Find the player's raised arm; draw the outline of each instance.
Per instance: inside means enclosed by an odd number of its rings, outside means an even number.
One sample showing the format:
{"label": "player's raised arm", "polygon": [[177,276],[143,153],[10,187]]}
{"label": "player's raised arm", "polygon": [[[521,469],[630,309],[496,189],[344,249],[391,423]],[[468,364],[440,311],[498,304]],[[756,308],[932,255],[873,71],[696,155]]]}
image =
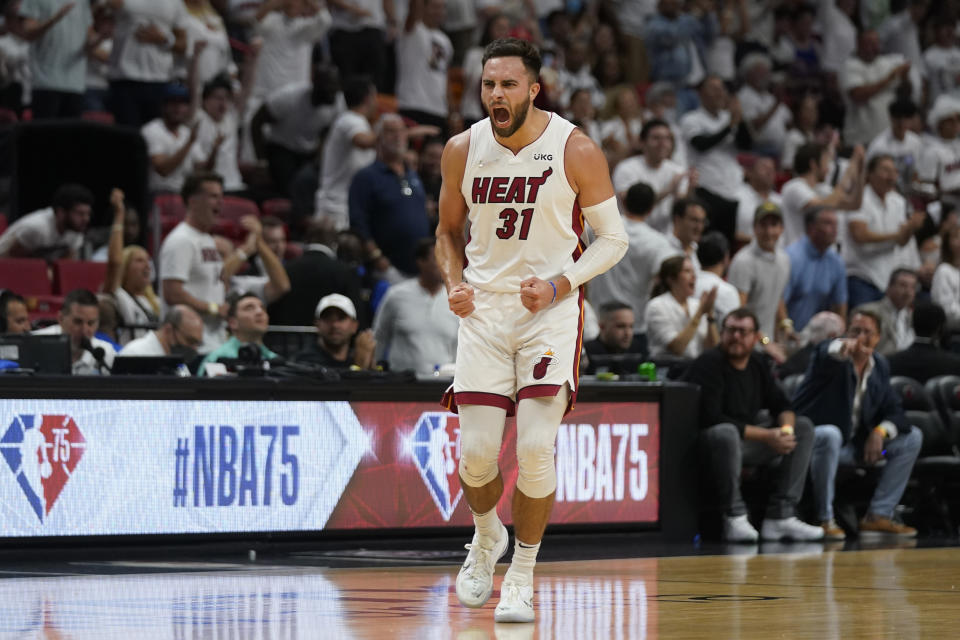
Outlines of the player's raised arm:
{"label": "player's raised arm", "polygon": [[611,268],[621,259],[627,250],[628,240],[619,211],[606,159],[600,149],[585,133],[578,129],[569,136],[564,159],[564,168],[571,186],[578,195],[578,201],[585,218],[595,232],[596,238],[577,261],[559,280],[559,295],[563,295]]}
{"label": "player's raised arm", "polygon": [[474,309],[472,287],[463,281],[463,271],[465,259],[465,243],[464,232],[467,216],[468,208],[460,190],[469,149],[470,132],[466,131],[450,139],[445,146],[441,161],[441,170],[442,182],[439,199],[439,220],[436,232],[436,258],[446,287],[450,309],[461,318],[469,315]]}

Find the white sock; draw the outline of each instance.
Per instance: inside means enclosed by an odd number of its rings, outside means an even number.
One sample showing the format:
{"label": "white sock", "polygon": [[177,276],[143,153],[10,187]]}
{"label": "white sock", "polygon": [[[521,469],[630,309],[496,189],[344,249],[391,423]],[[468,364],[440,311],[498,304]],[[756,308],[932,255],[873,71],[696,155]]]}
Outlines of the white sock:
{"label": "white sock", "polygon": [[536,562],[537,555],[540,547],[540,543],[533,545],[528,545],[516,539],[514,552],[511,564],[505,575],[505,580],[510,580],[521,584],[530,585],[533,583],[533,572]]}
{"label": "white sock", "polygon": [[482,514],[473,513],[473,517],[475,524],[478,537],[478,542],[482,542],[484,546],[492,547],[495,542],[499,539],[502,525],[497,513],[496,506],[486,513]]}

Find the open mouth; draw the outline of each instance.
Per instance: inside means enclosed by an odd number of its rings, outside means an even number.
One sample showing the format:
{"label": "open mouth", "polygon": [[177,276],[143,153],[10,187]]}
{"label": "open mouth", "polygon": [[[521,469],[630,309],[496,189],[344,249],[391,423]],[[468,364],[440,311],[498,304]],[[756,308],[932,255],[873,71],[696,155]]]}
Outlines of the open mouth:
{"label": "open mouth", "polygon": [[510,121],[510,113],[508,109],[504,107],[493,107],[492,113],[494,121],[497,125],[502,127],[507,125]]}

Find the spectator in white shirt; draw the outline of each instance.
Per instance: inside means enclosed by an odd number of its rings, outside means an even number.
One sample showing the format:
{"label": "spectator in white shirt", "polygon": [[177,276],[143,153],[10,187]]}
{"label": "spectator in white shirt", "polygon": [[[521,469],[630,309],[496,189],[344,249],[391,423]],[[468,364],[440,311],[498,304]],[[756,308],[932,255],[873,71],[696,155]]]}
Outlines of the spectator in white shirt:
{"label": "spectator in white shirt", "polygon": [[842,247],[842,254],[846,262],[848,274],[848,300],[851,310],[862,304],[882,299],[883,292],[894,269],[911,260],[905,260],[900,248],[910,246],[916,254],[915,232],[923,225],[926,214],[921,212],[910,213],[906,199],[896,191],[897,173],[893,159],[889,156],[879,155],[871,159],[867,166],[867,186],[864,190],[862,206],[858,212],[848,215],[847,240]]}
{"label": "spectator in white shirt", "polygon": [[792,118],[791,112],[770,89],[772,62],[767,55],[757,52],[746,55],[740,65],[740,75],[745,83],[737,94],[743,113],[743,118],[752,131],[753,152],[778,158],[781,156],[788,126]]}
{"label": "spectator in white shirt", "polygon": [[923,99],[923,86],[925,78],[925,69],[920,40],[920,26],[924,23],[929,6],[928,0],[908,0],[907,7],[883,21],[877,29],[881,45],[881,51],[886,54],[901,54],[911,65],[908,77],[911,84],[911,97],[918,101]]}
{"label": "spectator in white shirt", "polygon": [[911,66],[900,54],[880,55],[880,41],[876,31],[863,31],[858,37],[857,56],[847,59],[840,80],[840,85],[847,108],[844,129],[844,139],[849,144],[869,144],[871,140],[889,126],[887,107],[894,98],[896,89],[907,76]]}
{"label": "spectator in white shirt", "polygon": [[899,99],[889,104],[888,111],[891,125],[871,142],[867,150],[866,157],[868,161],[876,155],[888,155],[894,158],[899,175],[898,186],[905,193],[912,188],[920,162],[923,145],[919,136],[908,128],[919,113],[917,106],[911,101],[906,99]]}
{"label": "spectator in white shirt", "polygon": [[152,193],[176,193],[180,191],[186,177],[199,165],[203,165],[207,160],[196,143],[200,125],[186,126],[190,118],[190,94],[187,88],[179,84],[171,84],[166,87],[161,116],[143,126],[141,133],[146,143],[150,164],[148,179],[148,186]]}
{"label": "spectator in white shirt", "polygon": [[188,64],[195,65],[198,85],[202,86],[223,72],[232,77],[237,75],[237,67],[233,60],[230,42],[224,20],[209,0],[183,0],[187,11],[185,30],[187,38],[187,52],[184,57],[189,60]]}
{"label": "spectator in white shirt", "polygon": [[935,134],[928,137],[921,155],[917,179],[929,186],[925,187],[939,198],[955,206],[960,202],[960,132],[960,100],[949,94],[942,94],[936,101],[928,114],[928,125]]}
{"label": "spectator in white shirt", "polygon": [[740,185],[737,194],[738,207],[736,235],[736,242],[741,245],[749,243],[753,239],[754,221],[756,211],[759,206],[767,202],[771,202],[779,207],[782,205],[782,198],[774,189],[776,177],[776,167],[773,159],[769,157],[756,157],[751,159],[745,172],[746,181]]}
{"label": "spectator in white shirt", "polygon": [[96,41],[90,4],[86,2],[77,3],[71,0],[24,0],[20,3],[21,33],[24,39],[31,43],[30,60],[32,79],[32,92],[31,109],[34,119],[79,117],[83,110],[87,58],[86,49]]}
{"label": "spectator in white shirt", "polygon": [[714,307],[714,314],[718,326],[722,326],[723,320],[728,313],[742,306],[739,292],[735,287],[724,279],[730,264],[730,249],[728,241],[723,234],[714,231],[704,235],[699,243],[697,254],[702,270],[698,273],[694,297],[699,297],[713,289],[718,290]]}
{"label": "spectator in white shirt", "polygon": [[396,44],[397,81],[396,86],[397,106],[401,115],[423,125],[437,126],[441,131],[447,131],[448,106],[447,101],[447,81],[448,69],[453,56],[453,46],[446,34],[441,30],[445,14],[445,0],[411,0],[403,31],[398,36]]}
{"label": "spectator in white shirt", "polygon": [[371,125],[378,115],[377,90],[370,77],[356,76],[345,81],[343,91],[347,109],[337,117],[326,137],[324,144],[319,189],[316,195],[315,217],[329,217],[338,231],[349,227],[348,193],[350,184],[355,173],[373,162],[376,158],[376,136]]}
{"label": "spectator in white shirt", "polygon": [[697,256],[698,242],[704,230],[708,224],[708,218],[704,207],[699,201],[691,198],[686,198],[675,201],[672,210],[673,232],[668,236],[668,242],[679,252],[686,256],[691,262],[696,272],[700,272],[700,266]]}
{"label": "spectator in white shirt", "polygon": [[585,89],[577,89],[572,94],[569,107],[567,114],[568,119],[582,129],[598,146],[602,146],[603,140],[600,122],[596,118],[596,110],[591,99],[589,90]]}
{"label": "spectator in white shirt", "polygon": [[[669,125],[664,120],[653,119],[646,122],[640,132],[640,145],[641,153],[626,159],[617,164],[612,175],[613,184],[618,197],[623,201],[627,191],[631,186],[639,182],[646,183],[654,189],[656,196],[654,208],[647,221],[650,226],[662,233],[669,233],[671,228],[671,211],[675,197],[685,198],[688,194],[692,184],[696,184],[696,173],[670,159],[673,141]],[[643,314],[635,307],[639,316]]]}
{"label": "spectator in white shirt", "polygon": [[818,96],[812,93],[805,93],[797,102],[794,109],[791,128],[787,131],[780,160],[780,169],[791,172],[794,168],[794,161],[797,150],[803,145],[816,142],[816,135],[819,123],[819,111],[820,101]]}
{"label": "spectator in white shirt", "polygon": [[665,356],[696,358],[706,349],[716,346],[719,339],[713,310],[718,290],[713,289],[701,295],[699,299],[694,297],[697,275],[690,260],[681,256],[674,256],[664,261],[659,272],[659,280],[652,293],[653,297],[645,309],[650,356],[654,358]]}
{"label": "spectator in white shirt", "polygon": [[163,300],[167,306],[185,303],[204,317],[204,340],[201,353],[208,353],[219,347],[226,339],[224,319],[229,309],[225,303],[226,289],[223,279],[224,264],[214,239],[210,232],[222,206],[222,178],[215,174],[201,173],[189,176],[184,184],[182,195],[187,209],[185,219],[166,238],[161,246],[160,261],[160,275]]}
{"label": "spectator in white shirt", "polygon": [[[771,340],[778,338],[783,342],[792,338],[792,323],[788,317],[783,296],[790,274],[790,259],[784,250],[777,247],[784,227],[781,209],[772,203],[764,203],[756,209],[754,221],[754,241],[734,256],[729,268],[729,281],[739,290],[742,304],[753,311],[757,316],[762,334]],[[774,355],[778,363],[786,359]]]}
{"label": "spectator in white shirt", "polygon": [[590,53],[587,42],[581,39],[573,39],[566,48],[564,58],[564,65],[558,72],[555,98],[561,107],[568,105],[573,92],[579,89],[588,91],[595,108],[603,109],[606,99],[596,78],[592,75],[589,63],[589,57]]}
{"label": "spectator in white shirt", "polygon": [[184,362],[188,363],[194,360],[198,349],[202,346],[204,323],[200,316],[188,305],[173,305],[168,311],[159,327],[126,344],[117,355],[117,357],[137,356],[158,357],[171,355],[182,357]]}
{"label": "spectator in white shirt", "polygon": [[643,123],[636,90],[632,87],[623,87],[612,94],[613,115],[601,124],[601,135],[603,139],[603,147],[613,167],[623,159],[640,151],[640,136],[642,131]]}
{"label": "spectator in white shirt", "polygon": [[233,84],[227,74],[221,74],[202,86],[193,83],[193,103],[191,107],[197,128],[197,139],[196,143],[197,155],[202,161],[200,169],[216,172],[224,178],[224,192],[244,192],[246,188],[239,167],[239,117],[243,110],[243,104],[246,99],[249,77],[245,78],[245,82],[239,94],[235,96]]}
{"label": "spectator in white shirt", "polygon": [[957,95],[957,88],[960,84],[960,48],[956,44],[957,32],[957,25],[956,18],[948,15],[938,15],[934,22],[935,42],[924,51],[923,55],[928,83],[928,100],[932,105],[941,94],[950,94]]}
{"label": "spectator in white shirt", "polygon": [[158,116],[165,86],[173,77],[175,56],[186,53],[187,42],[186,31],[187,12],[183,0],[107,0],[107,4],[112,8],[116,19],[110,65],[110,85],[112,110],[118,124],[140,127]]}
{"label": "spectator in white shirt", "polygon": [[[336,117],[344,108],[340,85],[335,68],[316,64],[311,82],[288,85],[276,92],[259,108],[251,124],[251,135],[256,155],[260,160],[266,160],[276,189],[282,193],[290,193],[292,182],[297,173],[316,157],[322,131],[332,124]],[[265,129],[269,124],[269,133]]]}
{"label": "spectator in white shirt", "polygon": [[623,217],[624,227],[629,239],[627,253],[614,267],[592,280],[588,291],[591,304],[598,309],[607,304],[618,301],[629,304],[634,311],[634,332],[641,340],[645,350],[647,345],[645,308],[650,297],[650,286],[665,259],[682,253],[671,245],[666,236],[651,227],[647,222],[655,200],[655,194],[650,185],[639,181],[629,188],[624,197]]}
{"label": "spectator in white shirt", "polygon": [[24,215],[9,226],[0,238],[0,257],[33,257],[51,260],[63,258],[78,259],[84,242],[84,234],[89,224],[94,199],[92,193],[84,186],[66,183],[54,192],[50,207]]}
{"label": "spectator in white shirt", "polygon": [[650,85],[644,95],[645,109],[643,115],[644,122],[655,120],[664,120],[669,126],[672,137],[672,151],[669,158],[681,166],[688,166],[686,146],[683,141],[683,137],[679,127],[679,119],[676,93],[671,85],[665,82],[658,82]]}
{"label": "spectator in white shirt", "polygon": [[256,10],[256,33],[262,40],[262,51],[257,59],[254,83],[251,96],[256,103],[249,106],[254,110],[273,93],[290,84],[308,82],[311,77],[311,57],[314,46],[324,37],[331,22],[330,13],[322,4],[308,0],[265,0]]}
{"label": "spectator in white shirt", "polygon": [[146,250],[134,244],[125,247],[125,221],[127,212],[122,191],[114,188],[109,199],[115,215],[108,244],[107,271],[103,285],[103,293],[112,297],[116,303],[118,343],[124,344],[147,333],[146,325],[155,326],[160,316],[160,302],[152,287],[153,270],[150,257]]}
{"label": "spectator in white shirt", "polygon": [[954,226],[943,233],[941,243],[941,261],[934,274],[931,292],[932,301],[943,307],[946,314],[947,326],[954,331],[960,330],[960,226]]}
{"label": "spectator in white shirt", "polygon": [[820,22],[822,27],[823,50],[822,65],[823,70],[835,77],[841,73],[848,58],[852,56],[856,48],[857,29],[851,19],[856,7],[856,0],[821,0]]}
{"label": "spectator in white shirt", "polygon": [[411,370],[421,375],[429,375],[439,367],[455,363],[459,320],[449,309],[440,271],[434,254],[435,238],[424,238],[418,242],[415,254],[418,276],[390,287],[376,313],[373,325],[377,362],[387,361],[391,371]]}
{"label": "spectator in white shirt", "polygon": [[913,343],[916,337],[913,327],[913,310],[916,294],[919,288],[919,279],[915,272],[906,268],[896,268],[891,273],[885,292],[880,300],[855,307],[853,313],[860,311],[870,311],[877,314],[881,319],[880,341],[875,348],[881,355],[888,356],[906,349]]}
{"label": "spectator in white shirt", "polygon": [[696,196],[702,201],[707,212],[712,228],[723,233],[730,239],[734,238],[737,210],[736,191],[743,179],[743,172],[737,160],[736,138],[749,138],[749,134],[742,124],[740,103],[738,99],[729,95],[722,80],[711,75],[700,84],[701,107],[685,115],[681,121],[681,127],[684,139],[688,146],[690,166],[697,169],[699,185],[696,189]]}
{"label": "spectator in white shirt", "polygon": [[862,176],[863,148],[858,146],[854,148],[850,161],[842,177],[832,190],[826,182],[832,162],[832,149],[823,145],[814,143],[802,146],[797,152],[794,162],[794,178],[786,183],[781,191],[784,220],[784,241],[787,246],[804,237],[804,209],[813,206],[822,206],[835,210],[855,210],[861,207],[863,192]]}

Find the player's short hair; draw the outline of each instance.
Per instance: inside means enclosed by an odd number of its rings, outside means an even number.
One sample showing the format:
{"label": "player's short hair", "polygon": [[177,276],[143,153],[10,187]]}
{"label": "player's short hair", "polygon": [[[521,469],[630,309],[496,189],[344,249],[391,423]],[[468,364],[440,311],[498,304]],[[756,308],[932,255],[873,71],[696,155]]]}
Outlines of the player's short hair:
{"label": "player's short hair", "polygon": [[542,64],[542,60],[539,50],[529,42],[515,38],[496,39],[488,45],[483,52],[482,62],[484,66],[489,59],[507,57],[519,57],[522,61],[524,66],[531,75],[532,82],[536,82],[539,77]]}

